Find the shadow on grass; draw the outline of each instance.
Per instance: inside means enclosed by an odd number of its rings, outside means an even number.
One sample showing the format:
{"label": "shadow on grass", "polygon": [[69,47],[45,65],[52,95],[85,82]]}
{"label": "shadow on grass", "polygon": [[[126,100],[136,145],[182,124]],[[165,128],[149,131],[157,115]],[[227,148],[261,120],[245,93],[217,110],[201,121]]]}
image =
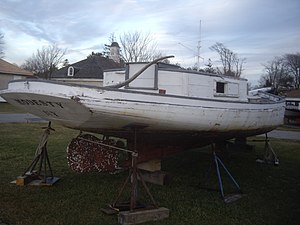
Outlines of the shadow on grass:
{"label": "shadow on grass", "polygon": [[[196,149],[164,159],[163,164],[163,170],[173,174],[173,182],[168,186],[149,185],[151,192],[160,206],[166,207],[171,210],[170,218],[146,224],[168,224],[172,225],[203,224],[299,224],[300,218],[299,196],[300,142],[294,141],[271,140],[272,145],[277,153],[280,160],[280,166],[276,167],[255,163],[256,159],[264,154],[263,143],[254,141],[256,151],[232,151],[227,158],[223,161],[239,183],[246,196],[233,204],[225,204],[221,199],[219,193],[205,190],[198,187],[204,182],[204,175],[211,162],[210,148]],[[9,183],[22,173],[32,159],[41,133],[42,124],[0,124],[0,221],[7,224],[37,225],[44,224],[117,224],[117,216],[109,216],[102,213],[100,209],[107,204],[113,201],[120,187],[127,175],[126,171],[113,175],[105,173],[90,173],[76,174],[67,167],[66,148],[72,137],[76,136],[79,132],[58,126],[53,126],[56,130],[49,138],[48,151],[55,175],[62,179],[54,186],[49,188],[29,187],[20,187]],[[211,171],[208,184],[213,188],[217,188],[217,178],[214,170]],[[231,191],[231,186],[224,176],[224,185],[225,191]],[[141,198],[147,200],[141,191]]]}

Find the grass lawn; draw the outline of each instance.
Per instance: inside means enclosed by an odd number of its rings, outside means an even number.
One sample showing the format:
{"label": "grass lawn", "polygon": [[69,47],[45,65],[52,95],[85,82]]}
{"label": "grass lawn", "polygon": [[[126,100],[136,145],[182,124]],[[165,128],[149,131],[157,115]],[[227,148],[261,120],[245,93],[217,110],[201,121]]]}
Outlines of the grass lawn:
{"label": "grass lawn", "polygon": [[27,113],[21,109],[14,106],[8,103],[0,103],[0,114],[3,113]]}
{"label": "grass lawn", "polygon": [[[281,161],[278,167],[254,163],[255,159],[264,153],[262,142],[252,142],[255,146],[255,151],[249,151],[231,152],[229,157],[223,161],[239,183],[245,196],[236,202],[229,204],[223,203],[218,192],[213,192],[201,189],[198,185],[204,182],[204,174],[210,163],[209,148],[193,150],[163,160],[163,170],[170,172],[173,176],[173,182],[168,186],[149,185],[151,192],[159,203],[159,205],[171,209],[170,218],[161,221],[153,222],[147,224],[167,225],[214,224],[241,224],[245,225],[262,224],[286,224],[300,224],[300,142],[279,140],[273,139],[271,143]],[[108,225],[117,224],[117,217],[103,214],[99,209],[112,201],[116,196],[118,189],[126,177],[128,172],[123,172],[113,175],[105,173],[87,173],[79,174],[72,171],[67,167],[66,148],[72,137],[76,136],[79,132],[58,126],[53,126],[56,130],[49,138],[48,149],[51,162],[55,175],[62,179],[52,187],[21,187],[9,183],[23,172],[32,160],[39,138],[42,132],[41,127],[46,124],[0,124],[0,222],[11,225],[39,225],[44,224],[81,225],[103,224]],[[216,173],[211,173],[209,183],[212,187],[216,187]],[[232,191],[231,187],[224,176],[225,191]]]}
{"label": "grass lawn", "polygon": [[298,132],[300,132],[300,126],[298,125],[283,125],[279,127],[275,130],[289,131]]}

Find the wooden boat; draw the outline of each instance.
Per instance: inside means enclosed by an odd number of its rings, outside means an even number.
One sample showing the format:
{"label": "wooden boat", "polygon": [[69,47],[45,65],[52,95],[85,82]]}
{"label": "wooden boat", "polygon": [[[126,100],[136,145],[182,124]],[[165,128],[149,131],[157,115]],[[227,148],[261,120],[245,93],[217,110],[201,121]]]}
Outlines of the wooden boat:
{"label": "wooden boat", "polygon": [[[234,138],[241,138],[269,132],[283,123],[285,107],[285,102],[281,97],[260,91],[248,93],[247,80],[231,77],[186,70],[173,65],[160,63],[157,60],[151,63],[128,63],[125,69],[104,71],[104,87],[82,86],[46,80],[19,80],[10,82],[7,90],[1,91],[0,95],[11,104],[21,108],[37,116],[73,129],[103,134],[109,136],[128,139],[129,144],[133,142],[134,137],[132,128],[138,129],[137,146],[146,153],[148,158],[162,157],[172,150],[202,146],[214,142],[222,141]],[[150,157],[151,152],[156,156]]]}

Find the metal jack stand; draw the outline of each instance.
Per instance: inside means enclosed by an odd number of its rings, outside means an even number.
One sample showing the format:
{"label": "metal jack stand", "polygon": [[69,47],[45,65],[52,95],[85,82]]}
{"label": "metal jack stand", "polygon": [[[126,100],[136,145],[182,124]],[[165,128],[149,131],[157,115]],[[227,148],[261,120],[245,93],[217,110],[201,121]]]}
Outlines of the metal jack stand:
{"label": "metal jack stand", "polygon": [[[153,220],[160,220],[169,217],[169,210],[163,207],[159,208],[144,180],[142,175],[139,170],[137,166],[138,151],[137,150],[137,131],[143,127],[137,126],[132,126],[129,128],[132,128],[134,133],[134,144],[133,151],[131,151],[132,162],[131,167],[129,173],[118,194],[114,202],[110,204],[108,208],[101,208],[102,211],[108,214],[114,214],[119,213],[118,218],[118,222],[121,224],[133,224],[145,222]],[[147,194],[151,198],[152,205],[146,205],[138,202],[138,178],[139,178]],[[120,199],[130,179],[131,179],[131,187],[130,202],[120,202]]]}
{"label": "metal jack stand", "polygon": [[269,141],[268,137],[266,132],[265,136],[265,140],[261,140],[265,142],[264,148],[265,152],[264,157],[263,159],[257,159],[256,162],[261,163],[270,164],[274,164],[272,165],[278,166],[279,164],[279,160],[277,156],[270,143],[270,139]]}
{"label": "metal jack stand", "polygon": [[[128,210],[132,211],[136,209],[144,208],[147,207],[143,204],[138,203],[137,198],[138,200],[138,178],[139,178],[146,192],[150,198],[153,204],[152,208],[158,208],[156,203],[147,186],[138,168],[137,167],[137,159],[138,155],[137,146],[137,130],[142,128],[139,126],[133,126],[129,128],[133,128],[134,136],[134,147],[133,151],[127,151],[131,153],[131,155],[132,161],[130,171],[129,169],[129,174],[126,179],[121,188],[114,202],[110,205],[109,206],[109,207],[116,212],[111,212],[105,208],[102,210],[106,213],[111,214],[116,213],[120,211]],[[120,203],[120,199],[122,194],[123,194],[124,190],[130,179],[131,179],[131,188],[130,203]]]}
{"label": "metal jack stand", "polygon": [[[215,144],[211,144],[213,157],[210,167],[206,173],[206,178],[207,180],[210,171],[213,164],[215,165],[217,174],[219,187],[221,196],[225,203],[230,203],[235,201],[241,198],[242,196],[240,186],[228,170],[221,160],[217,155],[215,151]],[[221,175],[220,166],[222,167],[230,179],[237,189],[237,193],[231,194],[225,196],[222,179]]]}
{"label": "metal jack stand", "polygon": [[[41,138],[38,146],[36,150],[35,157],[31,164],[30,165],[21,176],[17,177],[16,184],[21,186],[25,185],[44,186],[50,186],[52,185],[60,179],[58,178],[53,176],[53,173],[48,155],[47,148],[48,136],[50,135],[50,131],[55,131],[51,126],[51,122],[49,122],[47,127],[43,127],[45,130]],[[47,166],[49,169],[50,176],[47,176]],[[36,169],[37,164],[38,165],[38,169]]]}

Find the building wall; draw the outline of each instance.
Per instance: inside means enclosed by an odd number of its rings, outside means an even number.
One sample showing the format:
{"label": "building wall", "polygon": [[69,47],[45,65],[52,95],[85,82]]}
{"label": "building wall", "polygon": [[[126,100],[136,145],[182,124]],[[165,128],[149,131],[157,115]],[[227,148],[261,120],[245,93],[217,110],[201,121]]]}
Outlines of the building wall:
{"label": "building wall", "polygon": [[0,74],[0,90],[3,90],[8,88],[8,85],[9,81],[21,79],[27,79],[25,78],[29,76],[16,75],[10,74]]}
{"label": "building wall", "polygon": [[[0,90],[4,90],[8,88],[8,83],[13,80],[22,79],[27,79],[25,78],[29,76],[16,75],[10,74],[12,75],[6,74],[0,74]],[[7,102],[2,98],[0,97],[0,102]]]}
{"label": "building wall", "polygon": [[8,82],[12,80],[14,80],[14,75],[10,75],[0,74],[0,90],[2,90],[7,89],[8,85]]}

